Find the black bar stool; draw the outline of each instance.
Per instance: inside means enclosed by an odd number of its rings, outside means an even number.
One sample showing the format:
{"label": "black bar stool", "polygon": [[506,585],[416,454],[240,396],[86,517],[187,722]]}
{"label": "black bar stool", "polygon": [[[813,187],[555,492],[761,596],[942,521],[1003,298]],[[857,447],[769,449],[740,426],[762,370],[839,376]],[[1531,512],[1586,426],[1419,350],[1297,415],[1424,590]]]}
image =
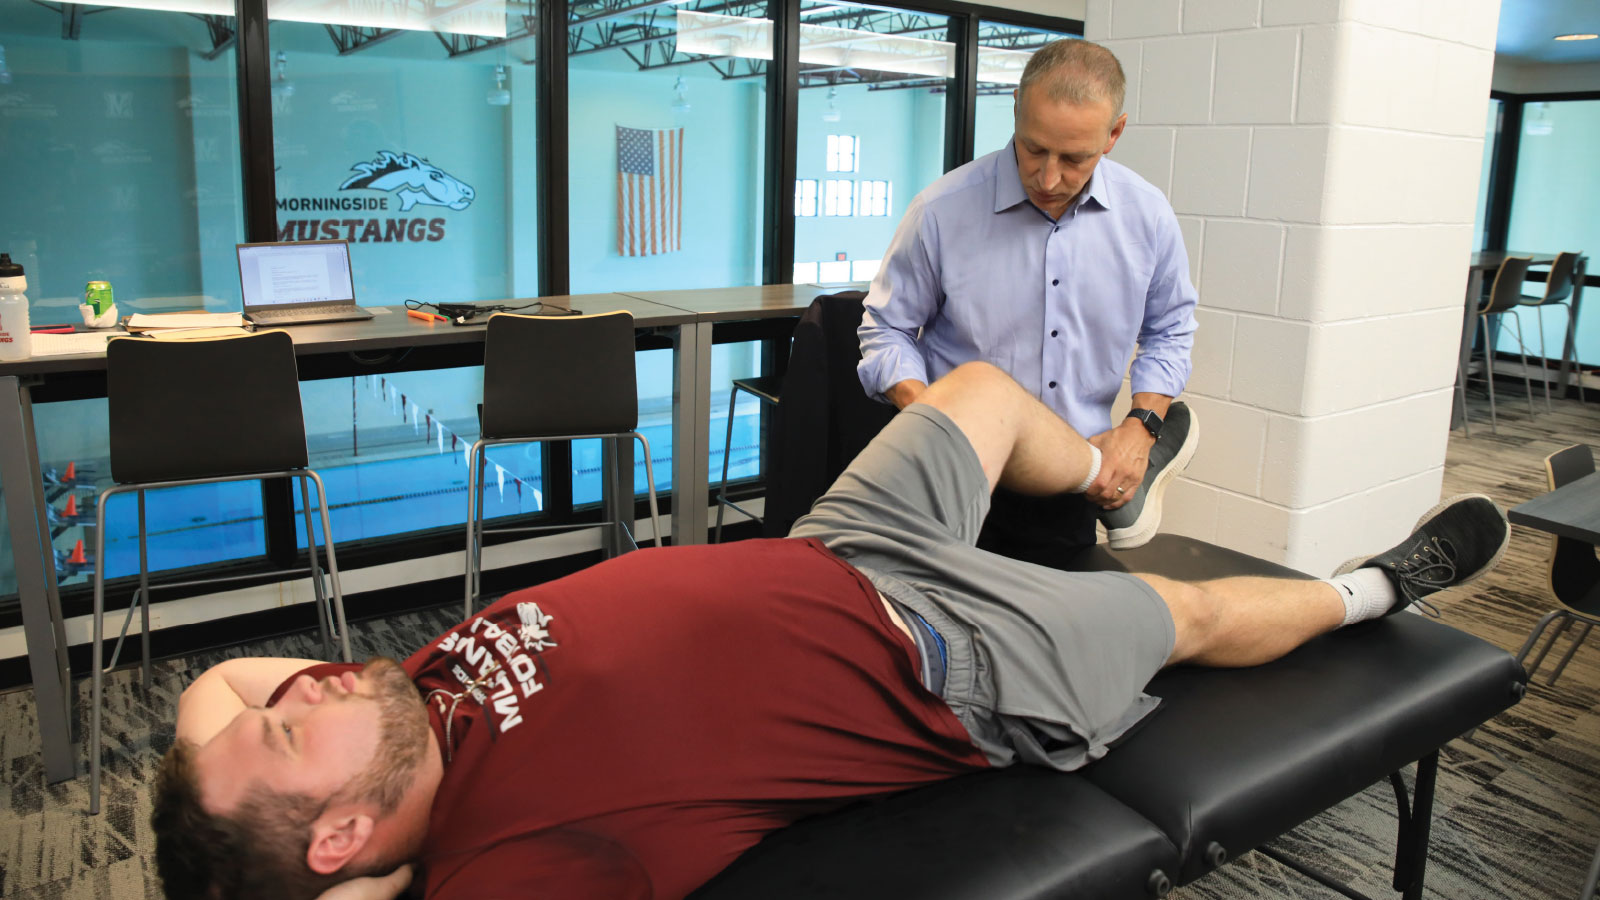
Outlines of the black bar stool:
{"label": "black bar stool", "polygon": [[730,395],[722,472],[716,499],[718,506],[714,542],[720,544],[725,510],[730,507],[758,523],[764,523],[764,518],[740,506],[728,497],[727,484],[730,465],[731,443],[737,399],[741,391],[751,394],[761,403],[774,408],[780,406],[784,376],[768,375],[733,380]]}
{"label": "black bar stool", "polygon": [[[283,331],[203,340],[179,341],[121,338],[110,341],[106,352],[111,476],[115,484],[99,493],[95,534],[91,738],[91,815],[99,812],[102,754],[101,741],[104,674],[117,660],[103,666],[106,505],[113,495],[135,491],[138,499],[139,585],[128,611],[129,620],[136,605],[142,611],[143,685],[150,683],[148,560],[145,523],[145,491],[192,485],[289,477],[299,480],[310,566],[289,571],[311,573],[325,655],[330,655],[331,617],[335,617],[342,659],[352,661],[324,484],[309,464],[293,340]],[[314,538],[307,481],[315,484],[331,589],[331,611]],[[166,587],[201,585],[261,577],[253,574],[173,582]]]}
{"label": "black bar stool", "polygon": [[[638,407],[633,316],[623,311],[608,314],[569,316],[494,314],[486,326],[481,434],[470,450],[464,615],[471,616],[480,588],[484,534],[566,529],[567,525],[525,526],[484,529],[481,497],[486,448],[493,445],[598,438],[618,442],[634,438],[643,446],[650,510],[656,545],[661,547],[661,528],[649,442],[637,429]],[[603,524],[615,527],[637,548],[630,529],[633,492],[609,466],[602,483],[616,511]]]}

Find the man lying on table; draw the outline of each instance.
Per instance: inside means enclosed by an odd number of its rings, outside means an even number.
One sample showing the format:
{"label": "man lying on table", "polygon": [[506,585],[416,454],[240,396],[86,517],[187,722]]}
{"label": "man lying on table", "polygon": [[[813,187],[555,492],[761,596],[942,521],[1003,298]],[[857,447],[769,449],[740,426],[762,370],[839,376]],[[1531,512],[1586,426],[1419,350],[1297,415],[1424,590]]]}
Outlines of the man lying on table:
{"label": "man lying on table", "polygon": [[378,657],[363,667],[280,659],[232,659],[199,676],[179,700],[176,742],[161,766],[154,809],[158,868],[170,897],[313,897],[337,885],[338,896],[393,896],[410,876],[401,863],[420,863],[420,891],[431,897],[682,898],[776,828],[864,797],[887,794],[988,767],[1024,762],[1070,770],[1091,762],[1159,703],[1141,689],[1165,665],[1247,666],[1273,660],[1323,632],[1401,610],[1430,593],[1478,577],[1496,563],[1510,535],[1503,513],[1485,496],[1460,497],[1431,511],[1408,540],[1382,555],[1351,561],[1329,582],[1240,577],[1190,584],[1147,575],[1064,572],[989,554],[972,547],[996,484],[1035,494],[1081,490],[1095,480],[1100,453],[997,368],[971,362],[938,381],[884,430],[785,539],[637,551],[550,583],[510,594],[400,663]]}

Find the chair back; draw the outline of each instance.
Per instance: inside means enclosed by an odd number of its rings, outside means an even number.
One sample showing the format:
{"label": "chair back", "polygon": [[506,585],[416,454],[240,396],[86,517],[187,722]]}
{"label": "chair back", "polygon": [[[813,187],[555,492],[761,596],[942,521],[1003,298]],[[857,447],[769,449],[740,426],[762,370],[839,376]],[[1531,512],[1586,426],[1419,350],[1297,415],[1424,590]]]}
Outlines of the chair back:
{"label": "chair back", "polygon": [[633,316],[625,311],[611,313],[561,317],[497,314],[488,320],[484,355],[482,437],[495,439],[628,432],[637,429],[638,409]]}
{"label": "chair back", "polygon": [[1522,286],[1532,261],[1532,257],[1507,257],[1500,266],[1493,283],[1487,305],[1480,307],[1479,312],[1483,314],[1504,312],[1517,306],[1521,301]]}
{"label": "chair back", "polygon": [[[1558,600],[1570,608],[1592,615],[1600,615],[1600,597],[1591,596],[1591,591],[1600,581],[1600,564],[1594,545],[1573,538],[1558,537],[1553,540],[1550,562],[1550,578],[1552,590]],[[1579,443],[1548,456],[1545,461],[1549,488],[1553,490],[1593,473],[1595,469],[1592,449]]]}
{"label": "chair back", "polygon": [[894,407],[866,396],[855,370],[861,358],[857,333],[863,314],[865,294],[855,290],[817,297],[803,315],[795,331],[780,403],[774,413],[769,448],[769,470],[763,532],[768,537],[784,537],[795,520],[803,516],[850,462],[897,412]]}
{"label": "chair back", "polygon": [[110,341],[106,350],[110,460],[113,481],[124,484],[214,477],[307,468],[308,458],[296,361],[291,336],[282,330],[206,340],[178,341],[121,338]]}
{"label": "chair back", "polygon": [[1560,252],[1551,266],[1543,295],[1539,305],[1564,302],[1572,295],[1574,282],[1574,275],[1578,253]]}

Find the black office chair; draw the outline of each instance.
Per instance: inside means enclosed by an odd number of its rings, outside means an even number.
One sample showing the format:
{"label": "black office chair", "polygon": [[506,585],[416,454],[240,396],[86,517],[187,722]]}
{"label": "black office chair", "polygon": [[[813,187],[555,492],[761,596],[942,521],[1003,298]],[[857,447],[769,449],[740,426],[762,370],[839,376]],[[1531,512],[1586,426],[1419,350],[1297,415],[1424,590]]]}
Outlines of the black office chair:
{"label": "black office chair", "polygon": [[[635,438],[643,447],[650,510],[656,545],[660,547],[662,534],[649,442],[637,429],[638,410],[633,317],[625,311],[598,315],[547,317],[498,313],[489,319],[486,333],[481,434],[470,450],[465,591],[465,615],[471,616],[480,586],[484,534],[538,531],[570,526],[521,526],[484,530],[481,494],[487,447],[502,444],[599,438],[616,441]],[[608,466],[603,479],[606,495],[614,499],[619,510],[631,510],[632,484],[622,485],[614,467]],[[603,524],[617,528],[636,549],[629,512],[625,519],[607,519]]]}
{"label": "black office chair", "polygon": [[731,384],[727,429],[725,439],[723,467],[716,498],[718,506],[714,542],[721,543],[725,510],[730,507],[758,523],[764,523],[764,518],[740,505],[728,496],[728,482],[736,405],[740,391],[751,394],[760,403],[775,409],[780,406],[783,387],[783,376],[768,375],[733,380]]}
{"label": "black office chair", "polygon": [[[138,501],[139,583],[121,630],[124,638],[135,606],[142,612],[143,682],[148,687],[150,677],[148,561],[145,522],[145,492],[198,484],[281,478],[299,479],[310,566],[289,571],[311,573],[325,655],[330,655],[330,617],[335,617],[342,659],[352,661],[323,481],[309,466],[293,342],[285,331],[215,339],[174,342],[128,338],[112,340],[106,349],[111,477],[115,484],[98,494],[94,566],[90,814],[100,811],[102,698],[104,673],[114,666],[123,641],[120,636],[110,664],[103,666],[106,504],[114,494],[136,492]],[[315,482],[331,588],[331,611],[317,552],[306,482]],[[261,577],[256,573],[171,583],[168,587],[190,586]]]}
{"label": "black office chair", "polygon": [[[1539,637],[1554,620],[1561,619],[1561,624],[1551,635],[1527,670],[1530,679],[1559,637],[1575,622],[1582,623],[1582,628],[1573,637],[1569,648],[1553,671],[1547,682],[1552,687],[1595,624],[1600,624],[1600,563],[1594,545],[1573,538],[1557,537],[1552,540],[1550,563],[1550,584],[1555,597],[1565,608],[1551,611],[1537,622],[1517,656],[1519,663],[1525,658]],[[1549,488],[1553,490],[1595,472],[1592,449],[1582,444],[1569,447],[1547,457],[1545,461]]]}
{"label": "black office chair", "polygon": [[[1491,428],[1497,433],[1497,415],[1495,399],[1493,361],[1495,353],[1495,344],[1489,323],[1490,317],[1500,317],[1503,325],[1505,313],[1514,311],[1521,301],[1521,286],[1531,262],[1531,257],[1508,257],[1500,266],[1488,296],[1479,308],[1479,320],[1482,326],[1486,378],[1491,411]],[[1528,376],[1526,355],[1519,319],[1513,314],[1510,319],[1516,323],[1518,344],[1522,351],[1521,357],[1530,413],[1530,417],[1534,414],[1531,380]],[[1463,423],[1467,421],[1465,397],[1467,375],[1464,368],[1458,374],[1458,386],[1462,395]]]}
{"label": "black office chair", "polygon": [[[1541,360],[1550,360],[1546,347],[1542,315],[1544,306],[1561,306],[1566,313],[1569,327],[1563,330],[1563,336],[1570,327],[1571,312],[1570,299],[1573,292],[1576,263],[1579,253],[1560,252],[1552,263],[1543,295],[1521,295],[1520,302],[1524,305],[1534,307],[1538,316]],[[1547,411],[1552,409],[1550,397],[1549,378],[1544,377]],[[1582,377],[1577,378],[1580,400],[1584,399]],[[1547,367],[1547,363],[1542,362],[1542,367]]]}
{"label": "black office chair", "polygon": [[863,318],[865,292],[847,291],[815,298],[796,326],[779,406],[770,430],[768,480],[763,531],[765,537],[783,537],[896,413],[895,407],[867,396],[856,373],[861,358],[857,330]]}

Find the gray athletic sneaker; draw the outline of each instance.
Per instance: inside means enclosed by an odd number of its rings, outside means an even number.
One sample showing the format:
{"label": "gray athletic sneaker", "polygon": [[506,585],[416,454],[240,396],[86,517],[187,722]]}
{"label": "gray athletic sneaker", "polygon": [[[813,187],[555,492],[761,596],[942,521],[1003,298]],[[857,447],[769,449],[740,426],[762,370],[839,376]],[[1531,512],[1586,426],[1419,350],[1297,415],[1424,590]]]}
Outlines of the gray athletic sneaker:
{"label": "gray athletic sneaker", "polygon": [[1361,568],[1374,567],[1384,570],[1395,590],[1398,599],[1384,615],[1393,614],[1415,604],[1436,618],[1440,615],[1438,608],[1424,599],[1428,595],[1475,579],[1493,569],[1503,555],[1509,543],[1510,529],[1505,513],[1484,494],[1462,494],[1442,501],[1419,519],[1412,534],[1399,544],[1382,554],[1358,556],[1347,561],[1334,572],[1335,577]]}
{"label": "gray athletic sneaker", "polygon": [[1199,434],[1198,421],[1188,406],[1180,401],[1171,404],[1163,421],[1160,435],[1150,451],[1148,466],[1141,485],[1131,500],[1115,510],[1102,510],[1098,517],[1106,528],[1109,546],[1113,550],[1133,549],[1147,543],[1157,532],[1160,522],[1164,490],[1173,477],[1184,470],[1194,454]]}

